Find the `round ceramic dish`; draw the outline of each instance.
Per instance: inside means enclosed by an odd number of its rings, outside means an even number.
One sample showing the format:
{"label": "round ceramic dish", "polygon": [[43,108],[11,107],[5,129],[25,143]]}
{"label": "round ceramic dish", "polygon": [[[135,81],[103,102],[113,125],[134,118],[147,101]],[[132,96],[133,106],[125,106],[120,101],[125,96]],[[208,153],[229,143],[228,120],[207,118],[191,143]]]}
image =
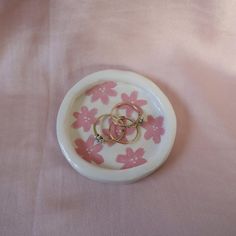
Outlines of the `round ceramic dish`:
{"label": "round ceramic dish", "polygon": [[[104,70],[89,75],[82,79],[69,90],[64,99],[60,107],[57,118],[57,136],[59,144],[64,155],[73,168],[82,175],[94,180],[105,182],[134,182],[150,174],[166,161],[173,145],[176,133],[176,117],[173,109],[168,99],[156,85],[148,79],[138,74],[129,71],[109,70]],[[126,145],[115,143],[116,144],[97,143],[93,131],[93,125],[97,117],[105,113],[110,113],[113,106],[121,102],[127,101],[133,103],[141,107],[144,112],[144,121],[140,128],[140,135],[138,139],[135,143]],[[132,109],[129,107],[125,107],[120,112],[129,117],[134,116]],[[127,134],[127,139],[132,139],[135,129],[130,129]]]}

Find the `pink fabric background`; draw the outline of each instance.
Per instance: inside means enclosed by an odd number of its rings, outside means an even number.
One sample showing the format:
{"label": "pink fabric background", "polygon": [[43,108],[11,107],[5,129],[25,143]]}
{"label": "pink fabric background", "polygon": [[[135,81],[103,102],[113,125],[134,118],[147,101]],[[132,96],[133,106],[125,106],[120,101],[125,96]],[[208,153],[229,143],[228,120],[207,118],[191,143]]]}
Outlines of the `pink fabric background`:
{"label": "pink fabric background", "polygon": [[[171,235],[190,236],[232,236],[236,235],[236,68],[236,3],[232,0],[184,1],[164,0],[160,1],[128,0],[50,0],[0,0],[0,198],[0,236],[24,235],[45,236],[49,235],[110,236],[166,236]],[[88,180],[73,170],[64,158],[57,143],[55,132],[56,115],[60,104],[67,90],[85,75],[105,68],[126,69],[143,74],[153,79],[168,96],[174,107],[178,120],[178,129],[176,143],[168,160],[162,168],[146,179],[131,185],[102,184]]]}

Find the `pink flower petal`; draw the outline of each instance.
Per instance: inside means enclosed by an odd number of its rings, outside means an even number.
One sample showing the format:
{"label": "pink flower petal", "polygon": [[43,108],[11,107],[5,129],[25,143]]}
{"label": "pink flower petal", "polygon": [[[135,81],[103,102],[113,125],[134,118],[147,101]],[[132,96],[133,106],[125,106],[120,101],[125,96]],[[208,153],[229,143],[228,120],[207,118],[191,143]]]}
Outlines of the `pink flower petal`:
{"label": "pink flower petal", "polygon": [[94,108],[89,112],[89,116],[92,117],[96,115],[98,111],[96,108]]}
{"label": "pink flower petal", "polygon": [[79,122],[78,121],[74,121],[76,122],[72,123],[72,127],[76,129],[81,127]]}
{"label": "pink flower petal", "polygon": [[135,102],[136,101],[138,96],[138,92],[137,91],[133,91],[130,96],[130,101],[134,101]]}
{"label": "pink flower petal", "polygon": [[79,113],[78,112],[74,112],[73,115],[76,119],[79,115]]}
{"label": "pink flower petal", "polygon": [[138,157],[140,159],[143,157],[144,153],[144,149],[142,148],[138,148],[140,149],[137,149],[135,153],[136,157]]}
{"label": "pink flower petal", "polygon": [[126,169],[134,167],[134,164],[131,162],[127,162],[123,165],[122,169]]}
{"label": "pink flower petal", "polygon": [[109,89],[116,87],[117,85],[118,84],[113,81],[108,81],[110,82],[105,82],[104,84],[106,88],[111,88]]}
{"label": "pink flower petal", "polygon": [[162,135],[166,132],[165,131],[164,128],[159,128],[159,134]]}
{"label": "pink flower petal", "polygon": [[106,94],[110,96],[115,97],[117,94],[118,93],[114,90],[109,90],[105,91],[108,92]]}
{"label": "pink flower petal", "polygon": [[133,162],[128,162],[123,165],[122,169],[126,169],[135,167],[143,164],[147,162],[147,160],[146,160],[142,158],[142,159],[137,160],[134,164]]}
{"label": "pink flower petal", "polygon": [[95,85],[95,86],[89,89],[84,93],[87,95],[92,95],[94,91],[94,89],[95,91],[98,86],[99,85]]}
{"label": "pink flower petal", "polygon": [[144,138],[147,140],[149,140],[151,137],[152,139],[153,133],[151,130],[147,130],[144,135]]}
{"label": "pink flower petal", "polygon": [[147,101],[145,100],[138,100],[135,104],[139,106],[142,106],[147,104]]}
{"label": "pink flower petal", "polygon": [[152,115],[148,115],[147,119],[147,123],[151,123],[155,122],[155,120],[153,116]]}
{"label": "pink flower petal", "polygon": [[109,99],[107,95],[103,94],[100,96],[100,98],[103,104],[108,105],[109,101]]}
{"label": "pink flower petal", "polygon": [[126,150],[127,155],[128,157],[132,157],[134,154],[133,150],[131,149],[133,148],[128,147]]}
{"label": "pink flower petal", "polygon": [[81,158],[90,163],[91,163],[92,159],[89,155],[85,154],[87,155],[84,155],[78,154],[81,155]]}
{"label": "pink flower petal", "polygon": [[147,162],[147,160],[143,158],[141,158],[137,160],[135,166],[141,165]]}
{"label": "pink flower petal", "polygon": [[85,148],[83,150],[81,147],[77,147],[76,149],[75,147],[75,150],[80,157],[81,155],[81,157],[89,159],[88,155]]}
{"label": "pink flower petal", "polygon": [[117,162],[122,163],[126,163],[129,159],[130,158],[126,155],[118,155],[116,159]]}
{"label": "pink flower petal", "polygon": [[74,141],[77,146],[82,147],[80,146],[85,146],[85,142],[81,139],[77,138],[79,139],[77,139]]}
{"label": "pink flower petal", "polygon": [[94,93],[93,93],[91,98],[91,102],[95,102],[96,101],[100,98],[98,94]]}
{"label": "pink flower petal", "polygon": [[142,126],[144,129],[148,129],[150,127],[150,123],[149,125],[148,121],[144,121],[146,122],[143,122]]}
{"label": "pink flower petal", "polygon": [[159,128],[160,127],[163,125],[164,118],[161,116],[160,116],[156,118],[156,122]]}
{"label": "pink flower petal", "polygon": [[104,160],[102,156],[98,154],[94,155],[96,156],[93,156],[92,160],[97,164],[100,164],[104,162]]}
{"label": "pink flower petal", "polygon": [[82,105],[80,114],[83,113],[87,114],[88,112],[88,108],[86,106],[83,106]]}
{"label": "pink flower petal", "polygon": [[160,135],[155,135],[154,137],[153,135],[153,140],[155,144],[156,144],[160,143],[161,139]]}
{"label": "pink flower petal", "polygon": [[93,135],[90,135],[87,140],[86,142],[86,146],[87,148],[93,146],[95,142],[95,139]]}
{"label": "pink flower petal", "polygon": [[92,153],[95,154],[99,152],[103,149],[103,145],[99,143],[100,144],[96,144],[92,149]]}
{"label": "pink flower petal", "polygon": [[129,101],[129,97],[126,93],[122,93],[121,96],[122,100],[125,101]]}
{"label": "pink flower petal", "polygon": [[84,131],[84,132],[88,132],[90,129],[92,124],[89,122],[83,122],[82,126]]}

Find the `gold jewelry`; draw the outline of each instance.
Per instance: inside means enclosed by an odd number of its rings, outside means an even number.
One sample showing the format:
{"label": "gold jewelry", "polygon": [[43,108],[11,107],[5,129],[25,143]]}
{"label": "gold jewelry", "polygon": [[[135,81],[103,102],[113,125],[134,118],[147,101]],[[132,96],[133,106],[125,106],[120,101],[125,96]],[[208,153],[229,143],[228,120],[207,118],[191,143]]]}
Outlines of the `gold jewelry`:
{"label": "gold jewelry", "polygon": [[[93,125],[93,129],[96,140],[100,143],[112,143],[116,142],[122,144],[130,144],[135,142],[138,138],[140,134],[140,126],[143,122],[143,110],[138,106],[132,103],[128,102],[121,102],[123,103],[119,103],[113,107],[111,113],[109,114],[104,114],[98,117],[94,124]],[[122,107],[123,106],[129,106],[136,112],[138,116],[135,120],[122,115],[118,115],[118,109]],[[110,121],[109,119],[110,125],[109,124],[108,134],[103,135],[97,131],[97,127],[98,123],[103,122],[105,118],[109,118],[110,116]],[[136,133],[135,137],[131,140],[124,139],[127,133],[127,128],[134,128],[136,129]],[[117,127],[121,129],[117,133]],[[102,133],[103,131],[102,126],[101,128],[100,127]],[[105,135],[107,138],[103,137]]]}
{"label": "gold jewelry", "polygon": [[[102,120],[102,121],[106,118],[111,117],[112,119],[112,115],[110,114],[104,114],[100,116],[99,116],[96,121],[93,125],[93,129],[95,137],[97,141],[97,142],[102,143],[106,142],[108,143],[112,143],[110,142],[115,141],[117,142],[121,140],[126,134],[126,129],[123,129],[122,127],[121,132],[122,131],[120,136],[117,137],[111,136],[110,127],[109,128],[109,137],[107,139],[97,131],[97,127],[98,123]],[[118,126],[123,127],[121,125],[123,124],[119,123]],[[119,120],[118,118],[115,119],[118,119],[120,123],[123,120]]]}
{"label": "gold jewelry", "polygon": [[120,118],[127,118],[124,116],[119,116],[115,114],[114,114],[116,110],[123,106],[129,106],[133,108],[133,109],[138,115],[137,119],[135,120],[134,121],[129,118],[130,123],[124,126],[125,127],[129,128],[132,127],[137,127],[137,126],[142,124],[144,120],[143,117],[143,110],[138,106],[132,103],[128,102],[121,102],[123,103],[119,103],[112,108],[111,114],[112,120],[115,124],[120,125],[117,122],[117,116],[120,120]]}
{"label": "gold jewelry", "polygon": [[[127,141],[123,139],[125,137],[123,137],[120,139],[119,140],[115,138],[112,134],[112,132],[111,127],[112,123],[109,128],[109,131],[111,139],[117,142],[117,143],[124,144],[130,144],[135,142],[139,136],[139,126],[135,126],[136,130],[136,134],[134,138],[131,140],[129,141],[128,139]],[[133,121],[132,119],[128,118],[120,117],[122,121],[123,124],[125,120],[126,122],[127,120],[131,122]],[[128,127],[124,126],[123,127],[121,126],[123,128],[125,128],[125,134]],[[129,128],[131,128],[130,126]]]}

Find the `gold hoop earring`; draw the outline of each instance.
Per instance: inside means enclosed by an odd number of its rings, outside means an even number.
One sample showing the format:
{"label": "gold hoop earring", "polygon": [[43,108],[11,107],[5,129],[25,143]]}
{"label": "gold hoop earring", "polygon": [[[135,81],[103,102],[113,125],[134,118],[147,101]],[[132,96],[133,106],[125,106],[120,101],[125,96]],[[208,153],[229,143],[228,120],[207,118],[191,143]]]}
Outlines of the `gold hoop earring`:
{"label": "gold hoop earring", "polygon": [[[107,139],[101,134],[97,131],[97,127],[98,123],[102,120],[102,121],[106,118],[107,118],[111,117],[112,119],[112,115],[110,114],[104,114],[100,116],[99,116],[93,125],[93,129],[96,141],[100,143],[105,143],[105,142],[109,143],[113,141],[117,141],[116,142],[122,139],[123,139],[126,134],[126,129],[122,129],[121,135],[117,137],[111,136],[110,130],[110,126],[109,129],[109,135],[105,135],[109,137]],[[118,126],[120,126],[119,124]]]}
{"label": "gold hoop earring", "polygon": [[119,103],[112,108],[111,114],[113,122],[118,125],[117,122],[117,117],[121,118],[127,118],[124,116],[120,116],[116,115],[117,111],[117,109],[121,108],[123,106],[128,106],[132,107],[132,108],[138,115],[137,119],[136,120],[132,120],[129,118],[130,123],[127,125],[124,126],[128,128],[133,127],[135,127],[142,124],[144,120],[143,115],[143,110],[138,106],[129,102],[121,102],[123,103]]}
{"label": "gold hoop earring", "polygon": [[[117,140],[112,134],[111,126],[110,124],[109,130],[110,136],[112,139],[113,140],[118,143],[123,144],[129,144],[133,143],[138,139],[140,131],[139,133],[139,126],[135,126],[134,128],[136,128],[136,133],[135,137],[132,140],[128,141],[130,140],[125,141],[123,138],[125,137],[120,138],[122,139]],[[120,117],[122,121],[123,124],[125,120],[126,122],[127,120],[131,122],[133,121],[132,119],[124,117]],[[124,126],[123,128],[125,128],[125,133],[127,133],[126,130],[127,132],[127,128],[131,128],[133,127],[128,127]]]}

